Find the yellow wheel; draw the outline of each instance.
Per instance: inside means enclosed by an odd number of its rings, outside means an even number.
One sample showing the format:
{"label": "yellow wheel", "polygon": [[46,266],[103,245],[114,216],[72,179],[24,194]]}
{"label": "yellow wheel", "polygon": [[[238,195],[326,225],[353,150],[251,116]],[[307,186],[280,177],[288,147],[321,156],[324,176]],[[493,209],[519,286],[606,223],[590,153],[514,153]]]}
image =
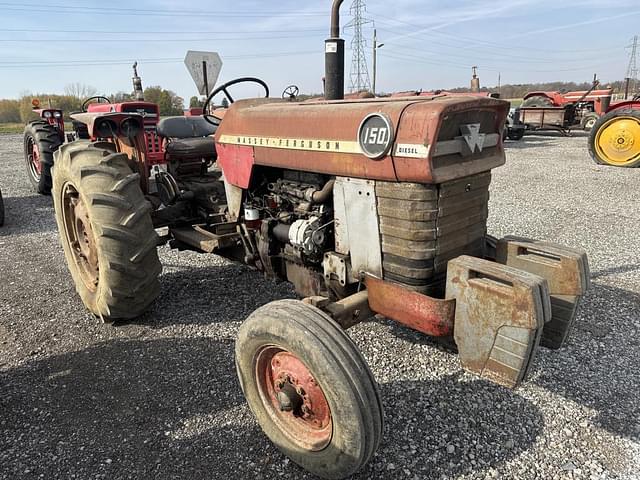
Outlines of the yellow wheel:
{"label": "yellow wheel", "polygon": [[593,128],[589,140],[589,147],[590,153],[596,163],[621,167],[640,167],[640,110],[626,110],[615,110],[600,118]]}

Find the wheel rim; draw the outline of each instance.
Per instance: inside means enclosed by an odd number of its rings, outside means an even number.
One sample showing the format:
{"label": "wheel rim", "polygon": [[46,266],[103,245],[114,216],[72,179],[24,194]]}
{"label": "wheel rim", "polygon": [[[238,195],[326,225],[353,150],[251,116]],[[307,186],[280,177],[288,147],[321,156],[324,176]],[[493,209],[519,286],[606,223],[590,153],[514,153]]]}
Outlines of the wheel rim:
{"label": "wheel rim", "polygon": [[30,173],[34,179],[39,180],[41,173],[40,153],[37,145],[35,142],[33,137],[29,137],[27,141],[27,160],[29,168]]}
{"label": "wheel rim", "polygon": [[585,127],[586,129],[590,129],[593,128],[594,124],[596,123],[596,119],[594,118],[590,118],[592,119],[588,119],[585,123]]}
{"label": "wheel rim", "polygon": [[294,354],[275,346],[269,346],[262,349],[256,357],[256,376],[262,402],[272,420],[286,436],[300,448],[311,451],[320,451],[330,443],[333,432],[333,426],[330,408],[323,391],[308,368]]}
{"label": "wheel rim", "polygon": [[595,143],[596,150],[599,156],[606,162],[613,165],[625,165],[640,160],[640,121],[633,117],[617,117],[605,123],[598,131]]}
{"label": "wheel rim", "polygon": [[94,293],[97,289],[99,278],[99,266],[97,245],[85,203],[72,185],[68,184],[63,188],[62,196],[63,216],[66,240],[79,271],[83,282],[88,290]]}

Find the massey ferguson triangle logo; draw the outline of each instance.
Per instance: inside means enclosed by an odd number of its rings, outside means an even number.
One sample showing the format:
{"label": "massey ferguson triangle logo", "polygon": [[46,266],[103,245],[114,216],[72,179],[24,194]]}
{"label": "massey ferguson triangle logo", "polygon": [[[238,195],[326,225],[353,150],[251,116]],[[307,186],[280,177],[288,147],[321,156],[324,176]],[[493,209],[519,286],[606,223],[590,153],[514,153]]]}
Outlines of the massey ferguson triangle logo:
{"label": "massey ferguson triangle logo", "polygon": [[465,152],[468,154],[480,153],[483,151],[486,135],[487,134],[480,133],[480,123],[475,124],[469,124],[460,126],[462,137],[469,149],[469,152]]}

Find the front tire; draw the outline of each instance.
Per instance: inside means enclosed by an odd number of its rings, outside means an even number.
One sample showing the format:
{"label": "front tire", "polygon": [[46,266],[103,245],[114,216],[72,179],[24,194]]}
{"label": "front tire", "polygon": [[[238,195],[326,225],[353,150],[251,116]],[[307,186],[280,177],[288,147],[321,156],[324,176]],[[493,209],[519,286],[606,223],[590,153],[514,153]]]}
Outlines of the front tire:
{"label": "front tire", "polygon": [[28,177],[36,192],[45,195],[50,195],[52,186],[52,169],[54,161],[54,154],[58,149],[62,143],[59,132],[56,127],[44,121],[35,121],[26,125],[24,132],[24,156],[27,169]]}
{"label": "front tire", "polygon": [[599,117],[600,116],[595,113],[591,113],[584,116],[581,122],[581,128],[585,131],[590,132],[598,121]]}
{"label": "front tire", "polygon": [[284,300],[271,303],[255,311],[241,326],[236,343],[236,365],[241,385],[249,406],[266,435],[282,452],[307,471],[326,479],[341,479],[353,474],[370,460],[378,447],[382,435],[383,413],[379,393],[374,379],[365,361],[355,345],[336,322],[317,308],[295,300]]}
{"label": "front tire", "polygon": [[589,152],[593,159],[598,164],[629,168],[640,167],[640,110],[621,109],[611,111],[599,119],[592,129],[589,138]]}
{"label": "front tire", "polygon": [[157,252],[157,236],[150,217],[151,206],[144,197],[139,182],[139,175],[132,172],[126,155],[114,152],[107,144],[96,144],[81,141],[64,145],[56,156],[55,175],[53,181],[53,197],[57,224],[67,263],[78,293],[89,311],[106,321],[129,319],[140,316],[158,296],[160,289],[158,277],[162,269]]}

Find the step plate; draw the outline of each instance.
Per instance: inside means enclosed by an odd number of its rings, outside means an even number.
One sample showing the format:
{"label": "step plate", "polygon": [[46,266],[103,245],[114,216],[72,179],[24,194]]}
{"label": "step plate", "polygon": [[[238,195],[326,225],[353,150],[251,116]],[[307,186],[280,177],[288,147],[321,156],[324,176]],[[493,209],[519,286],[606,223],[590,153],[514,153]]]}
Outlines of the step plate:
{"label": "step plate", "polygon": [[560,349],[564,345],[575,322],[579,302],[590,286],[590,275],[587,256],[583,250],[566,247],[555,244],[516,237],[507,237],[497,241],[496,254],[496,262],[541,276],[547,280],[551,297],[552,318],[545,326],[541,342],[542,346],[553,349]]}
{"label": "step plate", "polygon": [[449,262],[447,275],[446,298],[456,300],[454,336],[463,368],[493,382],[512,388],[517,387],[526,377],[536,353],[544,325],[551,315],[551,309],[547,284],[544,278],[506,266],[474,257],[462,256]]}

